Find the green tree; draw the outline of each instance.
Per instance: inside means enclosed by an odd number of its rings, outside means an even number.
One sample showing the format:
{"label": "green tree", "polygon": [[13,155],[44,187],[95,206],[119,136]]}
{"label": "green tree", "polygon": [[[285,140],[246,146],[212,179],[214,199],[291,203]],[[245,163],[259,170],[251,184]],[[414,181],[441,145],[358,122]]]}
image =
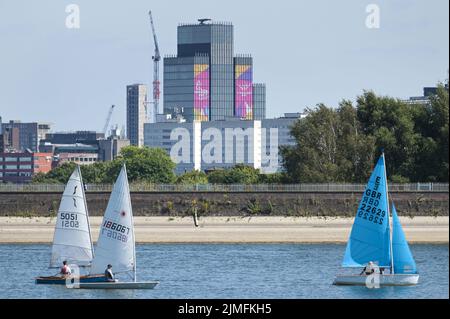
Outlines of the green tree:
{"label": "green tree", "polygon": [[35,183],[59,183],[66,184],[70,176],[76,168],[76,164],[72,162],[66,162],[61,165],[56,167],[47,173],[45,174],[37,174],[33,177],[32,182]]}
{"label": "green tree", "polygon": [[252,167],[241,164],[234,166],[234,167],[222,170],[216,170],[209,173],[207,175],[209,183],[218,184],[258,184],[259,180],[260,171]]}
{"label": "green tree", "polygon": [[194,171],[187,172],[177,177],[176,182],[178,184],[208,184],[208,178],[206,174],[202,171],[192,170]]}
{"label": "green tree", "polygon": [[118,174],[123,163],[125,163],[127,167],[128,178],[130,182],[139,181],[137,182],[158,183],[171,183],[175,181],[175,176],[174,172],[175,164],[171,159],[164,149],[158,148],[139,147],[133,146],[127,146],[122,149],[119,156],[113,161],[106,163],[105,175],[104,182],[109,183],[113,183],[117,177]]}
{"label": "green tree", "polygon": [[448,130],[449,122],[449,105],[448,80],[446,86],[440,82],[436,95],[431,96],[430,103],[418,104],[413,108],[413,119],[416,133],[420,135],[418,142],[417,151],[414,157],[415,161],[415,167],[411,175],[411,181],[448,182],[448,159],[449,153],[448,148],[449,142],[448,138],[449,134]]}
{"label": "green tree", "polygon": [[320,103],[315,109],[307,109],[308,116],[296,122],[292,128],[291,133],[296,140],[296,145],[292,147],[288,146],[281,147],[281,152],[283,159],[283,163],[288,175],[296,182],[361,182],[367,178],[368,171],[373,163],[373,154],[374,144],[373,139],[364,134],[356,115],[356,111],[349,101],[342,101],[337,109],[332,109]]}
{"label": "green tree", "polygon": [[375,137],[375,144],[377,151],[376,156],[378,156],[381,149],[384,149],[386,154],[388,177],[392,180],[398,179],[407,180],[414,169],[415,161],[414,154],[417,153],[418,140],[420,136],[414,130],[413,114],[412,109],[415,105],[408,105],[401,101],[390,97],[382,96],[377,96],[373,91],[367,91],[357,98],[357,115],[365,134]]}
{"label": "green tree", "polygon": [[283,184],[292,183],[292,180],[289,175],[284,172],[280,172],[278,173],[264,174],[260,174],[259,179],[259,183],[266,184]]}

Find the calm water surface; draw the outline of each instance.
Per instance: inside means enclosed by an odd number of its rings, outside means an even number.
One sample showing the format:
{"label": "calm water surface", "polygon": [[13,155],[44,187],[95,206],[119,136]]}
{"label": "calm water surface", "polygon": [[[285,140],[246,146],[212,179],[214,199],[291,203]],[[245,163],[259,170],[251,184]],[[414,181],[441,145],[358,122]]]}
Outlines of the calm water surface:
{"label": "calm water surface", "polygon": [[162,244],[147,244],[137,245],[138,280],[159,280],[160,284],[153,290],[92,290],[68,289],[63,286],[35,285],[34,277],[41,275],[52,275],[55,271],[46,269],[50,258],[50,245],[14,245],[2,244],[0,248],[0,298],[154,298],[281,298],[285,299],[310,298],[449,298],[449,270],[448,266],[449,254],[448,245],[411,245],[421,277],[417,286],[409,287],[385,287],[378,289],[368,289],[364,287],[331,286],[334,276],[338,272],[346,245],[328,244]]}

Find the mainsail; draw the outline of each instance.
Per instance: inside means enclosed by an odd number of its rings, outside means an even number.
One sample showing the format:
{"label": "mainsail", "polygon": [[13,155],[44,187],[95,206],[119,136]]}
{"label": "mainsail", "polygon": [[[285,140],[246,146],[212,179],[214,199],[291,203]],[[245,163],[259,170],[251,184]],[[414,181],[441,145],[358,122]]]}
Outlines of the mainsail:
{"label": "mainsail", "polygon": [[393,226],[392,241],[393,250],[394,272],[400,274],[413,274],[417,273],[416,265],[414,259],[410,250],[407,242],[394,205],[392,205]]}
{"label": "mainsail", "polygon": [[81,174],[79,166],[77,167],[70,177],[63,194],[58,212],[52,248],[50,267],[60,267],[65,259],[70,264],[75,264],[79,266],[88,266],[93,258],[93,253],[88,214]]}
{"label": "mainsail", "polygon": [[361,267],[372,261],[382,267],[390,267],[390,242],[389,219],[386,176],[384,154],[382,154],[379,159],[375,167],[369,180],[359,205],[346,249],[342,266],[345,267]]}
{"label": "mainsail", "polygon": [[104,272],[108,264],[111,264],[115,273],[135,271],[135,244],[133,220],[131,203],[126,169],[124,164],[121,170],[112,191],[101,226],[99,237],[96,247],[96,254],[90,270],[90,274],[99,274]]}

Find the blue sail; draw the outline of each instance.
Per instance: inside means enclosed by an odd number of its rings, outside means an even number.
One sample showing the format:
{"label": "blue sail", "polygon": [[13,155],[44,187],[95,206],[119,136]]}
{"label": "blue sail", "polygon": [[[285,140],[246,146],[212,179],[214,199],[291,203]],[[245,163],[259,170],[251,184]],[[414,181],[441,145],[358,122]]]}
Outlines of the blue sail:
{"label": "blue sail", "polygon": [[394,265],[394,273],[403,274],[413,274],[417,273],[416,265],[414,259],[410,250],[407,242],[394,205],[392,205],[393,226],[392,241],[392,245]]}
{"label": "blue sail", "polygon": [[384,154],[382,154],[379,159],[372,173],[360,202],[347,245],[342,265],[344,267],[361,267],[372,261],[382,267],[390,267],[390,243],[389,220],[387,191]]}

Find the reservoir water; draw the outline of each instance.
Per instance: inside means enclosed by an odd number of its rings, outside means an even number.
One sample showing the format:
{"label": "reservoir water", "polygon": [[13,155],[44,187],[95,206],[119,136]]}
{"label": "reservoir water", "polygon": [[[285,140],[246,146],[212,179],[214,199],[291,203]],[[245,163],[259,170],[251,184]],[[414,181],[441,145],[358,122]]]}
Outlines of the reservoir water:
{"label": "reservoir water", "polygon": [[369,289],[365,287],[332,286],[333,278],[340,268],[345,246],[340,244],[143,244],[137,245],[138,280],[159,280],[160,284],[153,290],[92,290],[68,289],[63,286],[45,285],[35,285],[34,278],[40,275],[52,275],[57,271],[47,268],[50,257],[50,245],[22,245],[0,244],[0,298],[133,298],[164,299],[179,298],[183,299],[204,298],[272,298],[291,299],[314,298],[353,298],[357,299],[400,298],[449,298],[449,252],[448,245],[411,245],[420,275],[419,285],[409,287],[383,287],[379,289]]}

